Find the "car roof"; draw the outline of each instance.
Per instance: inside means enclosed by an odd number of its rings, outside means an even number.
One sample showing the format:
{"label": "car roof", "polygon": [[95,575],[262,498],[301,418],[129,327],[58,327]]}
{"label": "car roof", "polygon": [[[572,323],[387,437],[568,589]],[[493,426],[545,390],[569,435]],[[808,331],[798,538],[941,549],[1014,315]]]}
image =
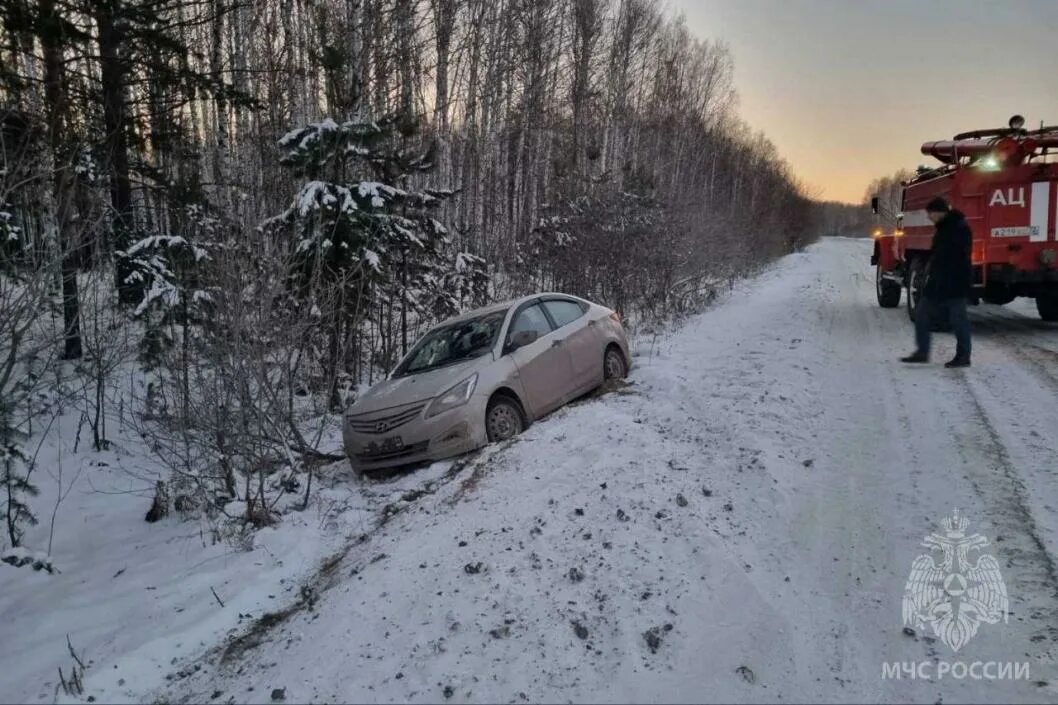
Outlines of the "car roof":
{"label": "car roof", "polygon": [[590,303],[579,297],[559,292],[540,292],[475,309],[445,320],[438,323],[436,327],[444,326],[496,312],[516,307],[526,302],[542,297],[562,297]]}
{"label": "car roof", "polygon": [[519,300],[511,300],[468,311],[456,316],[440,321],[436,326],[445,326],[489,314],[505,310],[516,304]]}

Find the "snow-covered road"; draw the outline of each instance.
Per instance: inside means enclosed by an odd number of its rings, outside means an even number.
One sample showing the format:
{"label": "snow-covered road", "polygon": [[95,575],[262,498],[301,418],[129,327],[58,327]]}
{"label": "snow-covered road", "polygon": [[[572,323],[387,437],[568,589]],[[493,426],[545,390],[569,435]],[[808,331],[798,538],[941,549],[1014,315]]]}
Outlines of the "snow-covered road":
{"label": "snow-covered road", "polygon": [[[629,386],[560,411],[505,447],[492,447],[443,474],[425,470],[419,489],[409,491],[407,478],[372,484],[383,519],[313,580],[309,601],[265,620],[191,664],[179,662],[167,687],[148,696],[178,701],[269,701],[277,688],[288,701],[835,701],[1054,701],[1058,696],[1058,442],[1058,326],[1039,323],[1030,302],[972,310],[976,331],[974,368],[903,367],[895,359],[911,349],[911,328],[904,311],[876,307],[867,241],[832,239],[787,258],[663,339],[642,341]],[[1010,598],[1007,623],[984,624],[957,653],[926,629],[906,633],[901,612],[905,583],[926,538],[956,506],[997,559]],[[1029,664],[1029,678],[997,680],[937,670],[956,663]],[[883,677],[883,663],[927,664],[928,680]],[[88,680],[109,698],[137,697],[134,683],[118,689],[105,673]],[[938,338],[937,363],[953,352],[950,336]]]}

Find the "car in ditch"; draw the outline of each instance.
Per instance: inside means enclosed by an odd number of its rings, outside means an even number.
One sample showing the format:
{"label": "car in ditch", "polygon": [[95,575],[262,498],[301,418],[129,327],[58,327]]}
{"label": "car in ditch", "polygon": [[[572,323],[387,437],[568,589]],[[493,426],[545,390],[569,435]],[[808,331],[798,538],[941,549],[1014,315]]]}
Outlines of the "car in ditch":
{"label": "car in ditch", "polygon": [[372,387],[345,411],[343,432],[345,451],[354,470],[359,474],[371,470],[452,457],[515,436],[539,418],[603,384],[607,379],[624,377],[630,366],[629,346],[619,315],[610,309],[575,296],[545,292],[475,310],[440,323],[428,331],[401,360],[386,379]]}

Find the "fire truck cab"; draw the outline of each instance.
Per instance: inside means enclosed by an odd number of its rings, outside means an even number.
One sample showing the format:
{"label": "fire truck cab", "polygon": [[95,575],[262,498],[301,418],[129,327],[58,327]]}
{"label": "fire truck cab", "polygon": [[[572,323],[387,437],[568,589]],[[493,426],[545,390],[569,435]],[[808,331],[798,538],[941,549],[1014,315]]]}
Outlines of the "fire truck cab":
{"label": "fire truck cab", "polygon": [[878,198],[871,199],[875,214],[891,216],[896,225],[890,234],[875,230],[872,264],[876,266],[877,303],[886,309],[899,306],[903,289],[908,290],[907,311],[913,320],[928,269],[934,227],[927,217],[925,206],[933,198],[940,195],[964,215],[973,232],[972,257],[974,276],[974,303],[1007,304],[1017,297],[1033,297],[1042,320],[1058,322],[1058,125],[1027,131],[1022,116],[1013,116],[1007,128],[980,130],[958,134],[952,140],[924,143],[921,152],[943,163],[932,169],[921,167],[915,177],[904,183],[899,214],[879,213]]}

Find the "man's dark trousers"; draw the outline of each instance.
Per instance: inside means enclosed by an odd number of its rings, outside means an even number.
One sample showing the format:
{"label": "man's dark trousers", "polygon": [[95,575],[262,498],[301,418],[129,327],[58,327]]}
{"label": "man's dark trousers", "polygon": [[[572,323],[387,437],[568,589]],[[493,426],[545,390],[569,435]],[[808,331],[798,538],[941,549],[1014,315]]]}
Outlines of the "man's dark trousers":
{"label": "man's dark trousers", "polygon": [[934,321],[949,320],[957,341],[956,359],[969,360],[971,356],[971,330],[967,312],[967,298],[934,299],[925,296],[920,299],[918,307],[915,312],[915,327],[917,347],[917,352],[929,356],[931,344],[931,327]]}

